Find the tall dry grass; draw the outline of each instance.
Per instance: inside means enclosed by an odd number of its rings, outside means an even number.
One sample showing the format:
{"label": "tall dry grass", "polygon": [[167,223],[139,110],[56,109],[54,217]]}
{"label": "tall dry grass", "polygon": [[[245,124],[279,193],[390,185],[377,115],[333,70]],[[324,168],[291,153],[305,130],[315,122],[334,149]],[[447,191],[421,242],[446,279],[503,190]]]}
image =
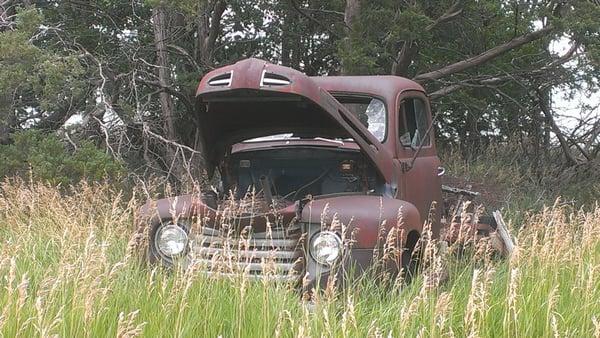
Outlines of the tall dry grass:
{"label": "tall dry grass", "polygon": [[130,337],[137,336],[266,336],[339,336],[343,337],[426,336],[514,337],[561,336],[600,337],[600,207],[587,212],[567,209],[558,203],[528,217],[516,235],[519,246],[510,260],[499,260],[468,251],[459,256],[435,251],[432,262],[444,262],[450,276],[449,281],[433,289],[419,277],[406,287],[400,283],[381,287],[370,278],[362,278],[347,288],[317,297],[314,306],[304,306],[296,289],[283,284],[251,282],[241,277],[233,280],[208,279],[195,271],[171,273],[141,266],[135,256],[128,254],[127,243],[133,231],[133,211],[141,202],[136,196],[129,198],[105,185],[78,185],[66,193],[42,184],[6,182],[0,187],[0,335],[7,337],[56,336]]}

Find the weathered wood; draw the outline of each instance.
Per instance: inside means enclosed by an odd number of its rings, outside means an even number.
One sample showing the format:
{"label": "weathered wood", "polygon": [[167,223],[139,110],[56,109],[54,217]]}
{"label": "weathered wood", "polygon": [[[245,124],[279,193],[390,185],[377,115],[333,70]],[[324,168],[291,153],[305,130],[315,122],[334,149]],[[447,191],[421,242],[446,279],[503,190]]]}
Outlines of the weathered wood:
{"label": "weathered wood", "polygon": [[508,256],[511,256],[514,249],[515,245],[504,221],[500,212],[497,210],[493,212],[493,216],[496,222],[497,226],[497,232],[502,240]]}
{"label": "weathered wood", "polygon": [[446,185],[442,185],[442,190],[443,192],[469,196],[474,197],[481,195],[479,194],[481,193],[465,189],[447,186]]}

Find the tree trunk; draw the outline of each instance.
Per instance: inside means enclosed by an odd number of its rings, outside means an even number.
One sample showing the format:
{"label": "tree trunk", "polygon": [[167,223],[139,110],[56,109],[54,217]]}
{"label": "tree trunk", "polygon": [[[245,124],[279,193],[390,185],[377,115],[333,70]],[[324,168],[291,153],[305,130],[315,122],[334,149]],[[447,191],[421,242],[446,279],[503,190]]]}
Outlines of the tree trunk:
{"label": "tree trunk", "polygon": [[[356,23],[360,14],[361,8],[360,0],[346,0],[346,5],[344,13],[344,22],[346,27],[346,31],[345,43],[349,43],[350,35],[355,28]],[[348,66],[342,63],[341,70],[342,75],[350,75],[351,71]]]}
{"label": "tree trunk", "polygon": [[16,120],[14,114],[9,113],[5,115],[5,112],[0,112],[0,145],[5,145],[11,143],[10,135],[13,130],[13,126]]}
{"label": "tree trunk", "polygon": [[410,40],[404,42],[402,47],[398,52],[394,62],[392,66],[392,75],[407,77],[408,75],[408,69],[412,62],[418,51],[417,47],[414,41]]}
{"label": "tree trunk", "polygon": [[[166,41],[168,37],[168,29],[166,19],[167,16],[165,10],[161,5],[153,10],[153,26],[155,38],[156,60],[156,64],[158,67],[158,76],[159,82],[162,87],[169,87],[171,82],[168,54],[166,45]],[[169,140],[176,141],[177,139],[174,124],[174,106],[172,98],[167,92],[161,91],[159,94],[163,119],[163,126],[166,136]]]}
{"label": "tree trunk", "polygon": [[199,44],[198,56],[199,58],[198,62],[201,66],[209,69],[213,67],[213,52],[217,38],[221,32],[221,22],[222,16],[227,7],[226,1],[218,0],[216,1],[207,1],[201,8],[198,14],[197,29]]}
{"label": "tree trunk", "polygon": [[[152,17],[155,40],[157,73],[159,83],[162,88],[167,88],[171,86],[171,74],[167,46],[167,41],[169,37],[169,31],[167,21],[167,12],[163,6],[157,6],[153,11]],[[178,142],[177,133],[175,127],[175,109],[173,99],[167,91],[163,90],[159,93],[159,98],[163,122],[163,131],[166,139],[171,142]],[[175,144],[165,144],[165,152],[164,156],[166,164],[165,170],[167,171],[167,176],[174,175],[179,182],[183,181],[185,163],[180,163],[177,156],[178,150]]]}
{"label": "tree trunk", "polygon": [[360,4],[360,0],[346,0],[346,5],[344,15],[344,21],[348,30],[352,30],[356,21],[358,16],[359,16],[361,8]]}
{"label": "tree trunk", "polygon": [[543,93],[539,88],[536,91],[540,106],[541,109],[554,133],[556,136],[563,151],[566,160],[569,165],[576,165],[578,162],[571,152],[568,143],[560,129],[556,123],[553,116],[549,106],[548,105],[548,96]]}

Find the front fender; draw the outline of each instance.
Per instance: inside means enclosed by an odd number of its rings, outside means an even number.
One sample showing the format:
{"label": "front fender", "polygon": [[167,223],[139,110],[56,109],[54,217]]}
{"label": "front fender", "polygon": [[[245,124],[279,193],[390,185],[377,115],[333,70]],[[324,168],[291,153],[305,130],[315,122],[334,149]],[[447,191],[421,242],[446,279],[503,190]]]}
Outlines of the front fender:
{"label": "front fender", "polygon": [[170,219],[189,218],[193,216],[198,216],[203,217],[213,213],[213,210],[205,205],[198,196],[191,195],[183,195],[175,197],[162,199],[148,202],[139,209],[136,215],[136,223],[138,226],[143,225],[156,224],[165,219]]}
{"label": "front fender", "polygon": [[407,236],[412,230],[421,234],[423,226],[420,214],[414,205],[406,201],[379,196],[359,195],[330,196],[324,196],[310,201],[303,207],[301,218],[303,223],[319,224],[323,227],[329,227],[333,224],[340,224],[346,234],[353,234],[353,249],[371,249],[376,247],[382,238],[385,239],[390,230],[395,227],[402,233],[402,245],[406,242]]}

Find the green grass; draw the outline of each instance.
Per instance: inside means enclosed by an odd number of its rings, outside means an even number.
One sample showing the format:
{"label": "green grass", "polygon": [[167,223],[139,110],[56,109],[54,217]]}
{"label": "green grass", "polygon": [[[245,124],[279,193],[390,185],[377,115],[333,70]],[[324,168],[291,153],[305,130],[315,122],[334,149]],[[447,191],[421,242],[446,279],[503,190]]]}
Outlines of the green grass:
{"label": "green grass", "polygon": [[141,266],[134,255],[128,255],[128,240],[133,232],[132,216],[137,200],[125,201],[107,186],[76,186],[75,193],[61,194],[57,189],[41,185],[7,184],[0,191],[0,335],[7,337],[57,336],[125,337],[139,335],[150,337],[196,336],[203,337],[339,336],[344,337],[385,336],[466,336],[505,337],[571,336],[582,337],[600,336],[600,208],[586,212],[569,210],[564,207],[548,208],[526,217],[524,225],[517,234],[519,246],[511,260],[493,259],[486,255],[470,254],[436,256],[450,274],[448,282],[434,289],[425,287],[424,277],[420,277],[407,286],[377,286],[368,278],[356,282],[352,287],[316,297],[314,309],[301,302],[299,293],[290,286],[250,282],[241,278],[234,280],[213,280],[196,273],[170,273]]}

